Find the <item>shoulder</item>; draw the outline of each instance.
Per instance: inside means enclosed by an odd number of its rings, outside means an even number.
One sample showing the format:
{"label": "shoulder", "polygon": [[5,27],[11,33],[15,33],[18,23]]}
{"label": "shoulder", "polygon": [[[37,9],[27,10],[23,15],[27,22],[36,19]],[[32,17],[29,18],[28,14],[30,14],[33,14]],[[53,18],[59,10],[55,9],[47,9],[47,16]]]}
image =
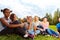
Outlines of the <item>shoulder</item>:
{"label": "shoulder", "polygon": [[6,20],[4,18],[0,18],[0,22],[2,20]]}
{"label": "shoulder", "polygon": [[57,25],[60,25],[60,23],[57,23]]}
{"label": "shoulder", "polygon": [[39,22],[42,24],[43,24],[43,22]]}
{"label": "shoulder", "polygon": [[46,23],[49,24],[49,22]]}

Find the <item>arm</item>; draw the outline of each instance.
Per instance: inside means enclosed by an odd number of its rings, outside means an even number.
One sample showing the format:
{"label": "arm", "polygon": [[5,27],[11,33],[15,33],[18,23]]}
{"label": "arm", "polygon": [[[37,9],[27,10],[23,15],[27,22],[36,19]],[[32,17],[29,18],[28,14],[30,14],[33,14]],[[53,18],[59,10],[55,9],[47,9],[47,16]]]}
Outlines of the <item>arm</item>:
{"label": "arm", "polygon": [[1,17],[1,22],[8,27],[11,27],[13,28],[24,25],[22,24],[9,24],[2,18]]}
{"label": "arm", "polygon": [[30,30],[31,24],[30,22],[28,25],[28,30]]}
{"label": "arm", "polygon": [[49,29],[49,22],[47,22],[48,26]]}
{"label": "arm", "polygon": [[36,31],[37,27],[38,26],[34,26],[34,33]]}
{"label": "arm", "polygon": [[34,27],[34,38],[36,35],[36,31],[37,27],[35,25]]}

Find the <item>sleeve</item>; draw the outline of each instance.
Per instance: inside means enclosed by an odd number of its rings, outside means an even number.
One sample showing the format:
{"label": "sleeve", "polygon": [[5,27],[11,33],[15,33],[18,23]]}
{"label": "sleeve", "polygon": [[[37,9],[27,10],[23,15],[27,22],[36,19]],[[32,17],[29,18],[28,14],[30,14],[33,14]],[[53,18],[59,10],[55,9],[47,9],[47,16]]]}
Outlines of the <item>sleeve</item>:
{"label": "sleeve", "polygon": [[57,29],[59,26],[59,24],[57,24],[56,27]]}

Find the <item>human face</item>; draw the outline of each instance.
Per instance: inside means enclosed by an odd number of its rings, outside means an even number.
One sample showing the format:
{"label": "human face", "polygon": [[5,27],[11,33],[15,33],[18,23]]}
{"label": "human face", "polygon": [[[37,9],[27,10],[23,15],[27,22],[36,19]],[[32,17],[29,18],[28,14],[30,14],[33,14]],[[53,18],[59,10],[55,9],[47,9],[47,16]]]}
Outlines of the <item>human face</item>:
{"label": "human face", "polygon": [[34,19],[35,21],[39,21],[37,20],[40,18],[36,17]]}
{"label": "human face", "polygon": [[43,21],[46,22],[47,22],[47,18],[44,18]]}
{"label": "human face", "polygon": [[4,16],[8,18],[10,15],[10,10],[5,10],[4,15]]}
{"label": "human face", "polygon": [[58,19],[59,21],[60,23],[60,18]]}
{"label": "human face", "polygon": [[14,20],[17,20],[17,16],[15,14],[14,16]]}
{"label": "human face", "polygon": [[29,16],[27,19],[27,20],[29,23],[32,22],[32,17]]}

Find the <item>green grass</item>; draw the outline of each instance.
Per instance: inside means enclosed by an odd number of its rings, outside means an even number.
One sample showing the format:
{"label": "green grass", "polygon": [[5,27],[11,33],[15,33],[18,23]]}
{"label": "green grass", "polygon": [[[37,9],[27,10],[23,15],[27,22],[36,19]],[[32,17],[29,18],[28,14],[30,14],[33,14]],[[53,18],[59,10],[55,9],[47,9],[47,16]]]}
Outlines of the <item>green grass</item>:
{"label": "green grass", "polygon": [[[14,34],[12,35],[6,35],[0,36],[0,40],[33,40],[29,38],[29,39],[22,38],[22,37]],[[36,36],[34,40],[60,40],[58,38],[50,36],[45,36],[39,35],[37,36]],[[56,26],[54,25],[50,25],[50,29],[54,30],[55,32],[56,30]]]}

